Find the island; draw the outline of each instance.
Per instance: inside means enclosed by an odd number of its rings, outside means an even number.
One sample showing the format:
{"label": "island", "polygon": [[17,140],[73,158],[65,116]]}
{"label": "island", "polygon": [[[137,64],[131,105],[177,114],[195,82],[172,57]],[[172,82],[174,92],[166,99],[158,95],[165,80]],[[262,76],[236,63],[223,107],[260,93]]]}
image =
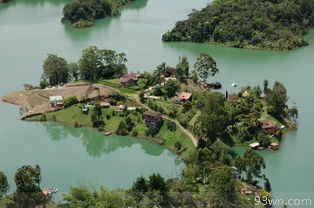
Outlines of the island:
{"label": "island", "polygon": [[223,1],[215,0],[204,8],[199,11],[194,10],[189,16],[187,20],[177,22],[174,28],[163,35],[162,40],[167,42],[170,41],[190,41],[200,43],[208,42],[230,47],[254,49],[285,50],[290,50],[307,45],[308,43],[303,37],[314,24],[314,0],[308,0],[289,1],[285,0],[266,1],[262,0],[229,0]]}
{"label": "island", "polygon": [[[296,128],[296,120],[298,116],[298,110],[296,106],[289,107],[287,91],[284,85],[277,81],[270,87],[268,81],[264,79],[263,86],[243,86],[237,93],[221,92],[215,90],[223,84],[214,82],[208,84],[207,80],[219,73],[216,61],[207,53],[200,54],[192,68],[186,56],[180,57],[177,66],[168,66],[164,61],[150,73],[129,72],[126,66],[127,59],[125,53],[119,53],[113,50],[102,49],[92,46],[83,51],[80,60],[76,63],[68,63],[65,59],[54,54],[49,54],[43,65],[43,72],[39,86],[24,83],[24,90],[11,93],[1,98],[3,101],[21,106],[23,113],[21,119],[28,121],[55,121],[79,127],[91,127],[101,132],[105,137],[111,134],[128,135],[156,142],[174,151],[182,158],[186,165],[180,178],[165,179],[158,174],[153,174],[148,178],[138,177],[130,189],[109,190],[102,186],[99,190],[91,190],[85,186],[72,187],[69,193],[65,194],[61,205],[51,202],[51,196],[56,188],[40,190],[40,167],[24,166],[17,170],[15,178],[17,189],[13,194],[5,197],[4,203],[13,204],[16,208],[20,204],[30,203],[33,207],[48,204],[52,207],[75,207],[79,204],[85,207],[92,207],[96,204],[107,203],[102,207],[195,207],[202,206],[220,207],[215,205],[218,200],[225,207],[251,207],[256,203],[255,198],[271,199],[271,183],[262,171],[266,166],[263,158],[256,150],[270,149],[277,150],[286,132]],[[243,155],[234,156],[230,148],[236,145],[249,146]],[[27,177],[32,187],[19,182]],[[5,175],[0,173],[1,181],[6,181]],[[4,193],[8,190],[4,182]],[[264,207],[261,202],[257,207]],[[264,179],[264,187],[260,184]],[[28,190],[26,194],[23,190]]]}
{"label": "island", "polygon": [[107,17],[120,15],[120,8],[125,5],[135,0],[72,0],[65,4],[63,11],[63,17],[61,21],[62,23],[69,24],[76,28],[83,28],[92,26],[98,18],[99,19],[105,18]]}

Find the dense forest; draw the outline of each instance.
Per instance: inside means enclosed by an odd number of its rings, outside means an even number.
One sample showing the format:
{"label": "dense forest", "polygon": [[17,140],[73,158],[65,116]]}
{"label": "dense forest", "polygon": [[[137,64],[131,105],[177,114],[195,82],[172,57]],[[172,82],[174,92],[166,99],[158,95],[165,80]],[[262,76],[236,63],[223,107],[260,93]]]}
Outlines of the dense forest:
{"label": "dense forest", "polygon": [[7,3],[11,0],[0,0],[0,3]]}
{"label": "dense forest", "polygon": [[190,14],[188,20],[177,22],[174,28],[170,31],[163,35],[163,41],[182,41],[205,42],[210,42],[232,47],[256,49],[289,50],[307,45],[307,41],[303,37],[306,33],[314,24],[314,0],[230,0],[220,1],[216,0],[201,10]]}
{"label": "dense forest", "polygon": [[71,24],[74,28],[81,28],[88,27],[92,26],[97,19],[105,18],[106,17],[120,15],[120,7],[135,0],[73,0],[64,5],[63,14],[62,22]]}

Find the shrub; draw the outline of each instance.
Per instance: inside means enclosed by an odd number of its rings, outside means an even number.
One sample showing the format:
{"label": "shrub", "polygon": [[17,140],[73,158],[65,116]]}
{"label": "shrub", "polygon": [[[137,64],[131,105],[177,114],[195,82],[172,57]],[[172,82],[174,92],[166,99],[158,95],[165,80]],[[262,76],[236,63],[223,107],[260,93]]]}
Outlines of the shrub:
{"label": "shrub", "polygon": [[67,108],[73,105],[78,103],[78,99],[74,96],[71,96],[69,97],[64,100],[64,108]]}

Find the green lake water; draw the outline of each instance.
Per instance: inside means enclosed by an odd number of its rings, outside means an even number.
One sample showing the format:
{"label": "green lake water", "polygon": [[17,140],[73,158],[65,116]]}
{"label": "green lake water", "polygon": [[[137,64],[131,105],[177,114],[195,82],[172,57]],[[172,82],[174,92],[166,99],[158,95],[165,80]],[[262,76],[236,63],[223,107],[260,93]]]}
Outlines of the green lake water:
{"label": "green lake water", "polygon": [[[61,24],[62,8],[66,0],[18,0],[0,7],[0,96],[15,90],[21,90],[23,83],[37,84],[42,70],[42,63],[48,53],[55,53],[71,61],[77,61],[83,49],[93,44],[101,48],[113,49],[127,54],[129,71],[151,71],[164,60],[169,65],[176,64],[180,55],[187,55],[192,63],[200,52],[208,52],[216,59],[221,72],[213,80],[221,81],[224,85],[222,92],[226,90],[230,92],[237,90],[230,87],[230,83],[237,82],[241,86],[252,84],[261,84],[265,78],[272,82],[278,80],[284,83],[290,96],[290,104],[296,102],[300,111],[298,131],[288,133],[278,152],[268,151],[261,152],[265,157],[267,168],[265,172],[271,181],[274,195],[279,198],[304,197],[311,197],[314,205],[314,182],[312,178],[314,171],[313,153],[314,141],[312,130],[314,96],[312,92],[314,69],[314,30],[310,31],[306,38],[310,42],[309,46],[292,51],[284,52],[244,50],[205,44],[185,43],[161,43],[161,35],[172,27],[177,20],[186,19],[192,8],[198,9],[204,7],[208,1],[202,0],[140,0],[124,8],[121,16],[97,21],[94,27],[78,30]],[[0,102],[0,169],[8,175],[12,184],[12,177],[16,169],[23,164],[40,164],[43,172],[43,184],[60,187],[62,193],[67,191],[69,187],[81,183],[87,183],[97,186],[101,184],[110,187],[129,187],[133,180],[140,175],[146,176],[154,172],[158,172],[167,177],[178,175],[184,164],[171,152],[155,144],[134,138],[113,136],[105,137],[90,129],[78,129],[53,123],[26,123],[18,120],[19,112],[18,107]],[[240,153],[244,149],[236,148]]]}

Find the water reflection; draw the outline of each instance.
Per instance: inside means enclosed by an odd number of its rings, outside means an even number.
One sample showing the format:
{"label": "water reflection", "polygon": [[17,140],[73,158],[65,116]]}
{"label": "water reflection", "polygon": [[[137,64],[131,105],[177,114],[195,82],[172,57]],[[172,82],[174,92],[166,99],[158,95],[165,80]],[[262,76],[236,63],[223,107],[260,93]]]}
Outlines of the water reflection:
{"label": "water reflection", "polygon": [[[73,27],[69,25],[64,25],[64,31],[69,37],[75,41],[88,39],[88,38],[91,33],[95,34],[99,34],[107,32],[107,28],[110,26],[113,21],[118,20],[122,17],[121,16],[118,16],[114,17],[108,17],[104,19],[102,19],[96,20],[95,25],[91,27],[87,28],[82,28],[78,29]],[[123,7],[122,15],[126,11],[131,10],[140,10],[146,7],[148,0],[140,0],[133,2]]]}
{"label": "water reflection", "polygon": [[68,0],[36,0],[14,0],[12,1],[8,2],[10,3],[1,4],[0,8],[7,8],[9,7],[19,5],[17,4],[28,6],[42,6],[47,3],[48,3],[52,5],[57,6],[66,2],[68,2]]}
{"label": "water reflection", "polygon": [[[105,136],[93,129],[87,128],[76,128],[54,122],[40,122],[45,127],[46,131],[50,136],[53,141],[58,141],[69,138],[79,138],[82,143],[86,149],[87,153],[92,157],[99,157],[104,154],[108,154],[115,151],[119,148],[126,148],[130,147],[134,145],[140,145],[141,149],[147,154],[155,156],[158,156],[164,153],[165,148],[154,143],[131,137],[127,136],[119,136],[115,135]],[[180,164],[180,159],[176,160],[176,164]],[[173,153],[168,152],[169,156]]]}

